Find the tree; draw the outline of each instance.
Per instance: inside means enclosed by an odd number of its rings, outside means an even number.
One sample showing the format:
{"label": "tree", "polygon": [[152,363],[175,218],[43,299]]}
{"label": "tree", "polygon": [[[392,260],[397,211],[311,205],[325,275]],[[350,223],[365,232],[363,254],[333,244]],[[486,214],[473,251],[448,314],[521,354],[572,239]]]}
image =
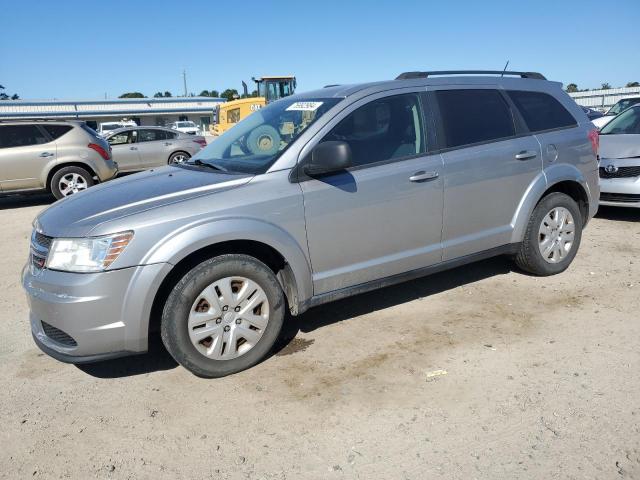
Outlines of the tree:
{"label": "tree", "polygon": [[608,83],[606,82],[601,84],[601,88],[602,90],[611,89],[611,85]]}
{"label": "tree", "polygon": [[238,91],[235,89],[225,89],[220,95],[220,97],[224,98],[228,101],[231,101],[235,99],[235,98],[239,98]]}
{"label": "tree", "polygon": [[219,97],[219,92],[216,90],[202,90],[199,95],[199,96],[208,97]]}
{"label": "tree", "polygon": [[10,96],[4,92],[5,88],[4,86],[0,85],[0,100],[10,100],[8,99],[14,100],[18,100],[20,97],[16,94],[14,92],[14,94]]}
{"label": "tree", "polygon": [[636,82],[628,82],[626,85],[626,87],[640,87],[640,82],[634,81]]}
{"label": "tree", "polygon": [[167,91],[164,92],[164,97],[168,98],[172,97],[172,96],[171,92]]}
{"label": "tree", "polygon": [[147,98],[146,96],[139,92],[128,92],[119,96],[119,98]]}
{"label": "tree", "polygon": [[157,92],[152,96],[155,98],[159,98],[163,97],[163,93],[161,92]]}
{"label": "tree", "polygon": [[571,93],[578,92],[579,90],[577,84],[573,83],[569,83],[566,88],[566,92]]}

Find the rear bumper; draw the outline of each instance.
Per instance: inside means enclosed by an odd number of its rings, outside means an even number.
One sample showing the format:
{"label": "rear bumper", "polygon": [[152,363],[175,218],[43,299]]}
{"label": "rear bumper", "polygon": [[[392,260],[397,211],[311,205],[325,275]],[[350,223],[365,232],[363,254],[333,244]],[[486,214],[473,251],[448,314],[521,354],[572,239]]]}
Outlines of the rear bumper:
{"label": "rear bumper", "polygon": [[56,359],[69,363],[87,363],[146,351],[150,310],[159,284],[168,270],[168,264],[154,264],[98,273],[84,274],[46,270],[34,271],[29,265],[23,269],[22,281],[28,300],[32,335],[39,348]]}

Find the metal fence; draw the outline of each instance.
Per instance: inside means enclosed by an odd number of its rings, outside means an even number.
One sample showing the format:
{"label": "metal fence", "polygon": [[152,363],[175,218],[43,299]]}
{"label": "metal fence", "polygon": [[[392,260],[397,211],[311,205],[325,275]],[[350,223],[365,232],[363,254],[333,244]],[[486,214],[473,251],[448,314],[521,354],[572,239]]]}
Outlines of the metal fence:
{"label": "metal fence", "polygon": [[600,110],[606,110],[612,106],[618,101],[625,98],[636,96],[640,96],[640,87],[627,87],[625,88],[615,88],[603,90],[595,90],[569,93],[570,96],[580,105]]}

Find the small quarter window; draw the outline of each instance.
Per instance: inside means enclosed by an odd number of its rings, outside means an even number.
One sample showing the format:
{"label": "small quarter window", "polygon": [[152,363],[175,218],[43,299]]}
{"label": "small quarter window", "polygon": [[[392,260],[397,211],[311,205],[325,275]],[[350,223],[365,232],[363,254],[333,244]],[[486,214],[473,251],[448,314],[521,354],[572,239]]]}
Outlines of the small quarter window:
{"label": "small quarter window", "polygon": [[560,102],[550,95],[542,92],[520,91],[508,91],[508,94],[520,112],[531,132],[535,132],[554,129],[574,126],[577,124],[575,119]]}
{"label": "small quarter window", "polygon": [[70,131],[72,127],[68,125],[44,124],[40,126],[42,126],[52,138],[54,141]]}

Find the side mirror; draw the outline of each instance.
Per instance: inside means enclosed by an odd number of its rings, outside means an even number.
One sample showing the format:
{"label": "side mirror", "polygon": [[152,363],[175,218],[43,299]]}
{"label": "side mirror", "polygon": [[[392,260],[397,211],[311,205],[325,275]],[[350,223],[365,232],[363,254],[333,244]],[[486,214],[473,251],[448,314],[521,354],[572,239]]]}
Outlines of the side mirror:
{"label": "side mirror", "polygon": [[304,173],[311,177],[337,172],[349,168],[352,164],[352,153],[349,144],[343,141],[329,141],[317,144],[307,157],[307,161],[304,167]]}

